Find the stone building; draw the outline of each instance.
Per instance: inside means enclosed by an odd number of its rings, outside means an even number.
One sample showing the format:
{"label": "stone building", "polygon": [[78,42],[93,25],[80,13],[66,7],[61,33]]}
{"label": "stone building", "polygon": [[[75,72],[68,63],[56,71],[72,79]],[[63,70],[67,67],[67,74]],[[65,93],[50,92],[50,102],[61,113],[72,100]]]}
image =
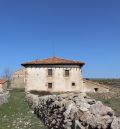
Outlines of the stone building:
{"label": "stone building", "polygon": [[3,92],[7,90],[8,82],[8,81],[4,79],[0,79],[0,92]]}
{"label": "stone building", "polygon": [[25,88],[25,68],[22,68],[16,71],[12,74],[11,84],[11,88],[15,89],[13,88],[18,89]]}
{"label": "stone building", "polygon": [[95,82],[85,79],[83,79],[84,86],[85,88],[85,92],[90,92],[103,93],[109,92],[109,87],[105,85],[101,84],[97,83],[99,82]]}
{"label": "stone building", "polygon": [[78,61],[70,60],[56,57],[52,57],[50,58],[41,60],[37,60],[30,62],[24,63],[21,65],[25,67],[25,90],[28,91],[34,90],[37,91],[47,91],[58,92],[75,91],[84,91],[83,81],[82,74],[82,68],[85,63]]}

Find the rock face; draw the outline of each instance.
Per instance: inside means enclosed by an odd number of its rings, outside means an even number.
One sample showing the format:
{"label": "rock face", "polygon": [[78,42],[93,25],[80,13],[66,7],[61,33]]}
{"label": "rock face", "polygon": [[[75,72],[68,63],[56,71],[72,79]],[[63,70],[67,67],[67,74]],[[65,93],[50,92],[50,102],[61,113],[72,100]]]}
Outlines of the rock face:
{"label": "rock face", "polygon": [[120,118],[118,118],[114,116],[114,112],[111,108],[106,106],[101,103],[103,102],[97,101],[95,100],[90,98],[83,93],[67,93],[69,94],[53,95],[49,95],[40,97],[36,95],[31,94],[27,94],[26,97],[27,100],[29,104],[33,109],[35,113],[44,123],[49,129],[120,129]]}
{"label": "rock face", "polygon": [[0,106],[3,104],[8,102],[8,99],[10,95],[9,96],[9,92],[2,92],[4,93],[0,93]]}

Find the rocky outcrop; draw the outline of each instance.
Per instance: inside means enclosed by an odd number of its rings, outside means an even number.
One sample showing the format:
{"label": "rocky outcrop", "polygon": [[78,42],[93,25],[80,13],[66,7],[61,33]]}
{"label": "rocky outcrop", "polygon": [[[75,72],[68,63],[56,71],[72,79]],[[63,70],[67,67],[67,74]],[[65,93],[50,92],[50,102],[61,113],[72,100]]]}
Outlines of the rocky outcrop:
{"label": "rocky outcrop", "polygon": [[43,96],[39,97],[38,95],[28,94],[27,93],[26,98],[29,104],[33,109],[35,113],[44,123],[49,129],[120,129],[120,118],[118,118],[114,116],[114,112],[111,108],[106,106],[102,104],[102,102],[94,100],[87,96],[83,93],[70,93],[66,94],[56,95],[51,95]]}
{"label": "rocky outcrop", "polygon": [[10,95],[9,92],[2,92],[4,93],[0,93],[0,106],[3,104],[8,102],[8,99]]}

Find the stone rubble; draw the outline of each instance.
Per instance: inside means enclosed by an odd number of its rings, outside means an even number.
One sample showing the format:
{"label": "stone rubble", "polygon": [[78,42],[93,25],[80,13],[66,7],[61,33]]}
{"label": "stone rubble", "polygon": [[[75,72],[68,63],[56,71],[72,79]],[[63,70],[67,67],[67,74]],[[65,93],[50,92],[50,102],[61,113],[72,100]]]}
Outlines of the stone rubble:
{"label": "stone rubble", "polygon": [[120,129],[120,118],[118,118],[114,116],[114,112],[111,108],[106,106],[102,104],[102,102],[94,100],[89,97],[84,93],[68,93],[57,95],[48,95],[39,97],[38,95],[34,95],[34,94],[29,93],[27,94],[26,95],[26,99],[29,104],[32,108],[37,116],[41,119],[48,128],[49,129]]}

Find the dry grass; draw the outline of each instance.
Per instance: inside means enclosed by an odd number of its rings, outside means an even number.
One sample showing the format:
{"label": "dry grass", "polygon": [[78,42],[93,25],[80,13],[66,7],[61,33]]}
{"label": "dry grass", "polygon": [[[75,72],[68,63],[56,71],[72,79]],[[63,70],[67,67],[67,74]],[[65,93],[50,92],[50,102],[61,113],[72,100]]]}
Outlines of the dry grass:
{"label": "dry grass", "polygon": [[113,79],[112,80],[108,79],[103,79],[103,81],[98,79],[95,79],[96,82],[100,82],[100,83],[105,85],[106,84],[110,86],[110,92],[106,93],[96,93],[88,94],[88,95],[97,100],[103,101],[102,102],[106,105],[112,107],[112,108],[115,112],[116,116],[120,116],[120,79],[115,79],[117,80]]}

